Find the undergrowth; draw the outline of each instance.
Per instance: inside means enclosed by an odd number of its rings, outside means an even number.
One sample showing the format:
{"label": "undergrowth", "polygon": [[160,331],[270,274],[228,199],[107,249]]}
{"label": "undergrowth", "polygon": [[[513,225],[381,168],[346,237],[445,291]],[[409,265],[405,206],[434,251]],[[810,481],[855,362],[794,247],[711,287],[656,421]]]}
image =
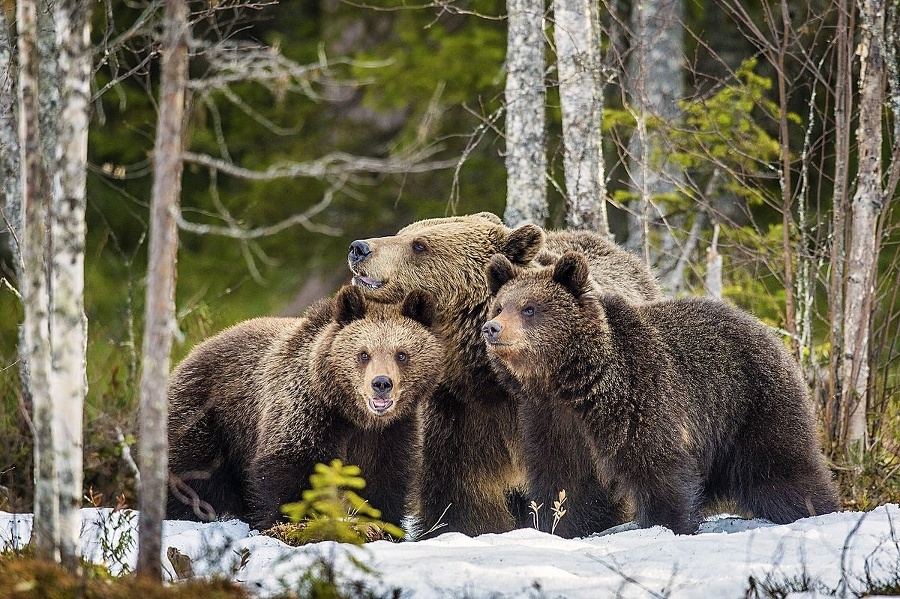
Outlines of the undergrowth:
{"label": "undergrowth", "polygon": [[80,575],[73,574],[57,564],[38,560],[18,554],[0,554],[0,599],[163,599],[247,599],[251,595],[235,583],[224,579],[194,580],[176,584],[167,584],[144,577],[129,576],[115,577],[103,568],[90,564],[85,564]]}
{"label": "undergrowth", "polygon": [[358,545],[375,540],[397,540],[403,538],[404,532],[395,525],[380,520],[381,512],[355,492],[366,487],[359,466],[342,464],[341,460],[335,459],[329,464],[317,464],[314,472],[310,477],[311,488],[303,492],[301,501],[284,505],[281,509],[291,521],[273,527],[263,533],[293,546],[322,541],[334,541]]}

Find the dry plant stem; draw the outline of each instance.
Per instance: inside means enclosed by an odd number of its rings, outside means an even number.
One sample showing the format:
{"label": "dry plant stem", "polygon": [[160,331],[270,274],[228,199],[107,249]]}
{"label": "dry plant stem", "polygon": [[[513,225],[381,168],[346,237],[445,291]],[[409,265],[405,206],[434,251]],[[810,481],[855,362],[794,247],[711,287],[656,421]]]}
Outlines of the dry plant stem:
{"label": "dry plant stem", "polygon": [[174,297],[176,275],[177,227],[182,169],[182,151],[188,56],[187,51],[188,26],[186,0],[166,0],[162,54],[160,107],[154,151],[154,175],[152,195],[146,310],[140,395],[140,444],[139,459],[141,467],[140,511],[140,532],[137,574],[161,579],[161,537],[168,482],[167,439],[167,393],[172,339],[176,327]]}

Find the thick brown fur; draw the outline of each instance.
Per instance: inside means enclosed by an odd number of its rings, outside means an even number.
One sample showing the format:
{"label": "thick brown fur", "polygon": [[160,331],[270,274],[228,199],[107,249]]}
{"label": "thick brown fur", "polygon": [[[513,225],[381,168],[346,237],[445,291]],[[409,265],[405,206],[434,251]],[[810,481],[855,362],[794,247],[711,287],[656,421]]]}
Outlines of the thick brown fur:
{"label": "thick brown fur", "polygon": [[388,522],[398,524],[408,511],[409,490],[420,461],[420,434],[417,415],[419,403],[435,389],[444,365],[442,345],[431,330],[435,308],[433,300],[425,291],[408,294],[402,304],[390,306],[366,302],[357,288],[347,285],[333,298],[319,301],[300,318],[262,318],[245,321],[198,345],[173,372],[169,394],[170,487],[167,518],[199,520],[226,517],[241,517],[262,530],[279,520],[281,504],[299,500],[316,463],[338,459],[359,465],[368,484],[363,494]]}
{"label": "thick brown fur", "polygon": [[798,367],[778,338],[755,318],[724,302],[690,297],[633,305],[616,295],[597,296],[585,258],[577,253],[566,253],[551,268],[524,270],[499,255],[492,259],[487,271],[493,287],[499,289],[484,334],[491,357],[517,378],[526,393],[543,401],[547,419],[559,410],[577,413],[583,436],[589,440],[594,466],[633,503],[639,526],[665,525],[677,533],[693,533],[699,525],[702,509],[718,499],[733,499],[746,512],[780,523],[837,510],[836,490],[820,453],[806,385]]}
{"label": "thick brown fur", "polygon": [[[436,393],[423,405],[423,467],[418,487],[420,524],[425,530],[439,522],[446,524],[439,532],[460,531],[470,535],[506,531],[530,521],[523,493],[526,483],[517,401],[499,382],[491,368],[479,329],[488,317],[491,296],[484,268],[491,256],[499,252],[517,265],[534,265],[539,252],[549,262],[568,248],[581,247],[597,261],[596,280],[633,297],[657,298],[659,287],[649,275],[634,277],[632,259],[625,251],[597,235],[545,232],[535,225],[524,225],[514,230],[504,226],[498,217],[487,212],[473,215],[417,221],[400,230],[395,236],[353,241],[349,258],[355,284],[365,291],[367,298],[383,302],[396,302],[412,289],[423,289],[434,295],[438,308],[436,321],[440,336],[444,340],[447,360],[444,377]],[[606,526],[618,522],[618,510],[600,511]],[[565,430],[547,432],[567,437]]]}

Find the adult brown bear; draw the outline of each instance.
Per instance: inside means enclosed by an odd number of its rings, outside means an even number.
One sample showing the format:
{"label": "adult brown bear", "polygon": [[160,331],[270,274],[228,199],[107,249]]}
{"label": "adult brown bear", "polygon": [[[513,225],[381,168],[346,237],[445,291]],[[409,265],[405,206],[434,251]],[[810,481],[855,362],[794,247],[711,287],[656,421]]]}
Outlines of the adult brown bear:
{"label": "adult brown bear", "polygon": [[[410,291],[423,288],[434,296],[437,307],[435,326],[444,344],[446,359],[444,375],[436,392],[423,403],[423,466],[418,487],[420,525],[426,529],[441,521],[447,526],[437,532],[460,531],[470,535],[506,531],[530,523],[525,492],[540,503],[562,490],[551,479],[526,473],[518,412],[519,402],[500,385],[490,366],[479,328],[488,319],[491,296],[484,268],[493,254],[500,253],[518,266],[555,260],[564,250],[579,249],[588,257],[599,289],[618,292],[635,301],[655,299],[659,294],[659,286],[639,260],[606,239],[589,233],[547,232],[532,224],[510,229],[494,214],[482,213],[474,215],[423,220],[411,224],[392,236],[353,241],[348,259],[354,282],[371,301],[398,302]],[[590,508],[592,529],[600,530],[621,521],[621,506],[598,496],[604,490],[598,481]],[[567,446],[571,428],[551,419],[533,423],[540,428],[548,446]]]}
{"label": "adult brown bear", "polygon": [[406,512],[409,489],[420,460],[417,405],[436,388],[444,363],[442,346],[431,330],[435,306],[426,292],[411,292],[399,306],[369,305],[356,287],[346,286],[332,299],[322,300],[300,318],[260,318],[243,322],[198,345],[174,371],[169,394],[170,489],[166,516],[171,519],[212,519],[228,516],[246,519],[256,528],[266,529],[279,519],[281,504],[299,500],[316,463],[338,459],[359,465],[368,484],[364,494],[385,520],[399,525]]}
{"label": "adult brown bear", "polygon": [[755,318],[724,302],[698,298],[673,299],[634,305],[615,295],[598,295],[590,280],[589,264],[583,255],[573,252],[563,254],[553,267],[525,270],[498,254],[487,267],[491,287],[497,294],[483,333],[492,360],[516,377],[526,394],[544,399],[548,419],[557,409],[576,413],[597,467],[633,503],[639,526],[665,525],[677,533],[694,533],[699,526],[702,509],[718,498],[735,499],[741,509],[780,524],[838,509],[835,488],[818,447],[815,426],[805,382],[798,367],[777,337]]}

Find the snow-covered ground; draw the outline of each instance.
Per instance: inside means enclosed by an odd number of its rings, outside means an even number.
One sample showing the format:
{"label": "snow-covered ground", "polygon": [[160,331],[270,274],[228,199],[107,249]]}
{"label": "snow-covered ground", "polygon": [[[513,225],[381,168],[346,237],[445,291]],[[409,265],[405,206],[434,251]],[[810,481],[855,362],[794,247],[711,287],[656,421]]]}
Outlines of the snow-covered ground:
{"label": "snow-covered ground", "polygon": [[[402,588],[402,597],[528,597],[532,598],[665,597],[684,598],[745,597],[751,575],[759,581],[807,578],[820,581],[827,589],[861,589],[865,580],[885,580],[900,572],[900,507],[891,503],[866,513],[846,512],[805,519],[782,527],[760,520],[710,518],[696,535],[677,536],[662,527],[624,531],[600,537],[567,540],[531,529],[473,537],[450,532],[430,540],[403,543],[377,542],[358,547],[323,542],[296,549],[251,530],[238,520],[205,524],[174,521],[165,523],[164,548],[172,547],[191,558],[195,575],[219,573],[233,577],[261,596],[292,586],[313,561],[323,558],[334,563],[342,581],[363,581],[368,588],[380,593]],[[94,561],[107,563],[114,570],[134,565],[137,513],[85,508],[82,513],[84,554]],[[31,515],[0,513],[0,547],[20,546],[30,537]]]}

